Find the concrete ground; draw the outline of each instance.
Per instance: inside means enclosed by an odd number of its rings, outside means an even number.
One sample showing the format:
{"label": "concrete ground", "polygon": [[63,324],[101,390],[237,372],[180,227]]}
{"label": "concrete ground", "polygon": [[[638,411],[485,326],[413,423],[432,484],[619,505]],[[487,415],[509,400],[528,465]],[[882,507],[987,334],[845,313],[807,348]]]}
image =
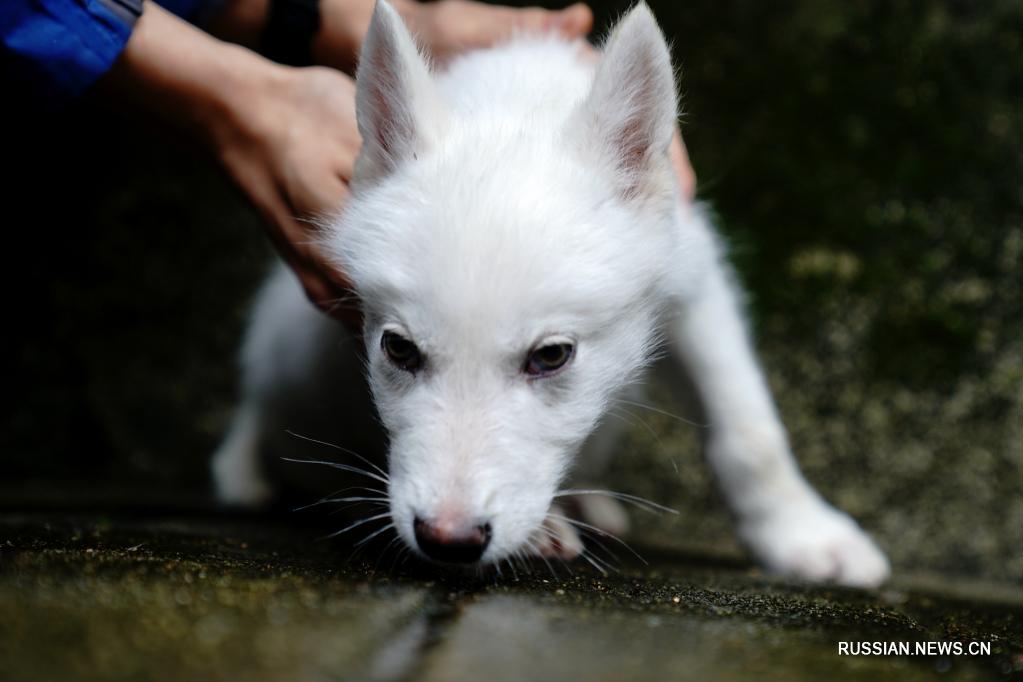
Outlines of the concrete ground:
{"label": "concrete ground", "polygon": [[[653,389],[650,410],[632,406],[619,414],[631,427],[604,485],[673,506],[678,517],[635,516],[634,544],[649,566],[617,548],[622,570],[605,576],[584,562],[493,576],[453,578],[367,551],[349,563],[345,545],[315,541],[325,531],[305,517],[227,518],[207,506],[208,460],[230,416],[237,378],[235,359],[248,303],[271,258],[257,218],[207,160],[165,130],[140,129],[134,118],[84,105],[58,117],[31,115],[2,121],[5,178],[4,331],[0,336],[0,645],[0,680],[605,679],[853,678],[1000,677],[1023,668],[1023,383],[1023,5],[1017,0],[791,0],[782,4],[745,0],[651,1],[681,66],[682,127],[700,182],[700,198],[711,203],[746,289],[757,346],[801,466],[820,492],[861,522],[893,560],[894,581],[879,593],[799,586],[766,578],[745,562],[698,451],[696,430],[662,412],[682,412]],[[991,642],[992,655],[981,657],[839,657],[839,641]],[[602,26],[630,3],[594,2]]]}
{"label": "concrete ground", "polygon": [[[4,680],[290,680],[618,680],[733,679],[822,680],[931,679],[938,673],[967,681],[1023,674],[1023,590],[902,575],[879,592],[799,585],[771,579],[735,557],[638,549],[649,565],[618,551],[621,567],[603,574],[585,564],[504,568],[501,575],[458,575],[404,562],[394,553],[353,557],[343,545],[317,540],[319,533],[272,519],[226,517],[183,511],[176,514],[10,512],[0,520],[0,652]],[[990,643],[990,656],[839,656],[839,642],[917,642]]]}

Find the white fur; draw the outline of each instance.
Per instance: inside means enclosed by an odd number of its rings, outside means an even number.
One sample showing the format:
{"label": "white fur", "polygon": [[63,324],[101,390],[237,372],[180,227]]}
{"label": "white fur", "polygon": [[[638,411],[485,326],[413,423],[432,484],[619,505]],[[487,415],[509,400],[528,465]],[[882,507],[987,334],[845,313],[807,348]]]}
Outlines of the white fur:
{"label": "white fur", "polygon": [[[492,524],[494,536],[481,561],[495,562],[527,546],[542,554],[582,549],[567,523],[554,530],[565,539],[552,548],[541,528],[558,525],[547,514],[578,453],[609,449],[597,427],[608,406],[645,369],[652,349],[665,339],[694,383],[709,422],[707,458],[735,515],[742,538],[769,569],[810,579],[876,586],[888,576],[887,560],[850,518],[826,504],[802,479],[750,345],[716,240],[704,216],[680,198],[668,157],[676,104],[669,53],[650,11],[641,3],[616,28],[595,71],[578,48],[553,37],[521,37],[503,46],[463,56],[442,74],[431,74],[396,13],[380,1],[364,48],[358,82],[358,116],[365,141],[351,200],[328,229],[323,245],[355,283],[365,314],[365,355],[370,389],[387,434],[390,512],[398,534],[414,548],[414,516]],[[213,467],[219,490],[226,501],[255,502],[265,494],[265,483],[251,475],[260,450],[288,451],[279,433],[315,423],[315,436],[344,444],[357,424],[347,416],[369,398],[356,376],[358,360],[350,337],[315,311],[283,270],[272,279],[258,304],[245,354],[245,401]],[[559,375],[536,379],[522,372],[527,353],[545,338],[571,338],[576,356]],[[417,344],[427,360],[415,375],[392,366],[379,345],[384,330],[397,331]],[[622,523],[605,507],[583,504],[610,525]]]}

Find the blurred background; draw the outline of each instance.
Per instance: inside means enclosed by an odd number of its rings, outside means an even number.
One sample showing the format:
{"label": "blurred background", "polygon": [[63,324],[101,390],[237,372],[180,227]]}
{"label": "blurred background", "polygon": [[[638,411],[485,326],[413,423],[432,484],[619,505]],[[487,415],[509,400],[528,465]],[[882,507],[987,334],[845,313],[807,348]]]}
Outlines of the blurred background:
{"label": "blurred background", "polygon": [[[935,572],[1007,581],[1023,580],[1023,23],[1023,3],[1008,0],[650,1],[681,67],[682,128],[699,180],[699,198],[712,206],[745,286],[760,353],[801,465],[816,487],[875,534],[899,571]],[[4,328],[0,335],[0,372],[4,387],[0,447],[0,505],[188,504],[208,494],[207,462],[229,417],[236,386],[236,354],[250,298],[273,258],[257,218],[212,164],[165,133],[85,103],[57,118],[4,113]],[[680,517],[639,519],[644,543],[736,552],[727,514],[700,460],[696,430],[658,413],[638,408],[607,485],[677,507]],[[630,3],[593,2],[599,26],[606,28]],[[657,406],[673,413],[683,409],[655,396]]]}

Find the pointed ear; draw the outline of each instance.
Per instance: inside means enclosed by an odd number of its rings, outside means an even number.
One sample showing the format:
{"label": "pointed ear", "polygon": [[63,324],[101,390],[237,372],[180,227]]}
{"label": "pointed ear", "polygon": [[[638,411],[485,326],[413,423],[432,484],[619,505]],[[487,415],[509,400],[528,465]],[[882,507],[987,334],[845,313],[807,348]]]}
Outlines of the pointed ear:
{"label": "pointed ear", "polygon": [[668,162],[668,151],[677,120],[675,84],[668,47],[652,13],[644,2],[640,2],[616,26],[606,44],[589,94],[580,111],[587,146],[596,144],[621,180],[621,190],[626,196],[643,195],[659,168]]}
{"label": "pointed ear", "polygon": [[399,15],[386,0],[378,0],[361,51],[357,73],[356,106],[358,127],[364,142],[358,162],[356,176],[358,181],[377,179],[391,172],[401,162],[435,141],[440,127],[441,111],[429,69]]}

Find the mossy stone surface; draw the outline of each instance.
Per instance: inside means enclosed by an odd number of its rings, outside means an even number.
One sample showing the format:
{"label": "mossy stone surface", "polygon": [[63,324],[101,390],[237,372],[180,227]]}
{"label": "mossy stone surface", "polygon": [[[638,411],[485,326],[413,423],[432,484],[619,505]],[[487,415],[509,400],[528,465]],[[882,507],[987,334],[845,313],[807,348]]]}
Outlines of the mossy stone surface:
{"label": "mossy stone surface", "polygon": [[[560,680],[566,677],[600,680],[743,679],[753,674],[768,679],[929,679],[937,672],[950,672],[958,679],[985,679],[1023,669],[1023,591],[981,583],[929,583],[901,576],[880,592],[809,586],[767,578],[745,562],[637,548],[649,563],[621,556],[616,570],[602,572],[582,562],[574,566],[505,566],[501,573],[463,574],[408,562],[391,552],[379,557],[353,555],[351,545],[316,541],[317,532],[270,518],[230,518],[188,514],[130,519],[122,514],[21,514],[6,514],[0,523],[3,542],[0,552],[0,647],[6,680],[336,680]],[[842,642],[928,642],[989,643],[990,656],[839,656]]]}
{"label": "mossy stone surface", "polygon": [[[651,3],[681,64],[682,129],[700,180],[700,198],[712,206],[746,290],[758,349],[802,468],[825,496],[860,520],[893,560],[894,582],[880,593],[806,587],[768,579],[746,563],[698,451],[699,429],[659,411],[622,407],[632,426],[605,484],[679,509],[679,517],[636,514],[634,539],[651,566],[626,561],[621,573],[604,576],[583,561],[552,576],[542,564],[517,577],[460,579],[369,559],[354,561],[300,519],[238,519],[194,511],[208,488],[207,465],[235,401],[236,356],[249,300],[271,261],[258,219],[214,169],[172,136],[86,104],[60,118],[30,117],[5,126],[6,198],[5,320],[0,366],[6,387],[0,445],[0,676],[9,679],[455,679],[459,677],[562,679],[574,672],[596,679],[746,678],[813,679],[922,678],[945,671],[963,679],[1018,673],[1023,665],[1023,429],[1023,4],[1014,0],[700,1]],[[837,641],[900,640],[990,641],[998,649],[992,658],[839,658]],[[655,408],[689,418],[654,382],[648,399]],[[594,3],[602,26],[629,3]]]}

